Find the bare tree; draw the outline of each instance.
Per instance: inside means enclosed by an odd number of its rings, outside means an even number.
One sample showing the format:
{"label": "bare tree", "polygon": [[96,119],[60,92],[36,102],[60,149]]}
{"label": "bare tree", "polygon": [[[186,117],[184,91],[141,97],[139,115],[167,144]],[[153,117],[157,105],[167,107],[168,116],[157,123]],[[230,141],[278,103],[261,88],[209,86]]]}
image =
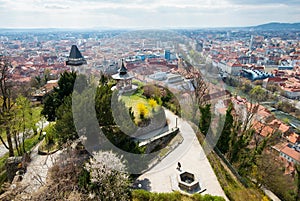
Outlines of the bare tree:
{"label": "bare tree", "polygon": [[11,134],[11,128],[9,124],[10,121],[12,117],[11,114],[11,108],[12,110],[14,104],[12,100],[11,88],[12,86],[10,80],[9,81],[10,76],[10,72],[9,72],[12,68],[11,64],[8,58],[6,57],[0,56],[0,97],[1,101],[0,116],[1,130],[4,131],[6,135],[7,143],[6,143],[1,135],[0,134],[0,139],[3,144],[9,151],[9,156],[14,156],[13,146]]}
{"label": "bare tree", "polygon": [[187,77],[191,78],[189,86],[185,85],[182,86],[190,95],[191,102],[192,106],[191,110],[192,114],[191,120],[196,123],[196,116],[198,112],[200,107],[204,107],[205,105],[209,103],[209,93],[208,86],[203,77],[203,76],[200,71],[193,67],[189,62],[185,61],[183,66],[185,70],[184,75],[185,73],[185,77]]}
{"label": "bare tree", "polygon": [[260,110],[263,108],[261,106],[260,108],[260,103],[264,100],[265,96],[266,95],[264,90],[259,86],[255,86],[255,87],[251,89],[249,93],[250,97],[250,101],[249,102],[245,104],[246,108],[246,113],[243,126],[243,132],[252,127],[252,121],[256,114],[257,115],[259,111]]}
{"label": "bare tree", "polygon": [[207,97],[209,93],[208,86],[204,79],[204,78],[200,71],[193,67],[190,63],[186,62],[187,65],[186,68],[187,73],[193,76],[193,78],[191,81],[192,88],[194,91],[196,99],[196,102],[199,107],[208,104],[208,99]]}
{"label": "bare tree", "polygon": [[246,102],[245,105],[245,109],[244,107],[245,112],[242,130],[241,132],[243,133],[247,130],[251,128],[252,128],[253,124],[252,123],[253,119],[257,113],[259,109],[259,104],[251,102]]}

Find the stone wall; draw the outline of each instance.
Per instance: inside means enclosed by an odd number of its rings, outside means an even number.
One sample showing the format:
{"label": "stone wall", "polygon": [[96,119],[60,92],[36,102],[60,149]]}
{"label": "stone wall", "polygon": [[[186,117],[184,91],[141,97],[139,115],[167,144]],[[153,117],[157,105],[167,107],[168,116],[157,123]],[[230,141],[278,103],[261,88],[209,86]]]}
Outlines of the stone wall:
{"label": "stone wall", "polygon": [[21,162],[22,164],[22,157],[9,157],[6,162],[6,167],[7,177],[9,182],[12,182],[19,168],[18,167]]}
{"label": "stone wall", "polygon": [[144,143],[146,145],[142,145],[146,147],[146,153],[149,153],[160,150],[161,149],[168,145],[170,141],[174,138],[179,131],[179,129],[177,128],[175,128],[172,130],[164,133],[159,136],[154,137],[156,138],[150,139],[149,138],[148,142]]}

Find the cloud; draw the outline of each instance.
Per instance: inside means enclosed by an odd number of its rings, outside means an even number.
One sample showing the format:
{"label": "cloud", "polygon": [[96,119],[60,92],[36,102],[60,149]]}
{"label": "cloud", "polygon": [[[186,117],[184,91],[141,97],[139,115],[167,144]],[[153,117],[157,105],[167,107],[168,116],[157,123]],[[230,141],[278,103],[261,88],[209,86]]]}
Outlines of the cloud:
{"label": "cloud", "polygon": [[[41,0],[0,0],[0,18],[5,20],[0,21],[0,27],[22,26],[35,27],[98,27],[104,26],[121,27],[167,27],[172,26],[181,27],[186,27],[190,26],[197,27],[243,26],[260,24],[272,21],[291,22],[299,21],[300,7],[295,5],[300,2],[295,0],[280,1],[262,0],[246,0],[172,0],[153,0],[151,1],[141,0]],[[1,8],[1,4],[5,6],[5,9]]]}
{"label": "cloud", "polygon": [[4,0],[0,0],[0,8],[2,8],[6,7],[6,1]]}
{"label": "cloud", "polygon": [[292,5],[300,5],[300,1],[298,0],[288,0],[284,1],[280,0],[229,0],[229,2],[240,5],[256,5],[273,4],[273,5],[275,4]]}
{"label": "cloud", "polygon": [[65,10],[63,9],[67,9],[71,8],[67,6],[53,5],[45,5],[45,8],[47,9],[51,9],[58,10],[56,9],[60,10],[59,9]]}

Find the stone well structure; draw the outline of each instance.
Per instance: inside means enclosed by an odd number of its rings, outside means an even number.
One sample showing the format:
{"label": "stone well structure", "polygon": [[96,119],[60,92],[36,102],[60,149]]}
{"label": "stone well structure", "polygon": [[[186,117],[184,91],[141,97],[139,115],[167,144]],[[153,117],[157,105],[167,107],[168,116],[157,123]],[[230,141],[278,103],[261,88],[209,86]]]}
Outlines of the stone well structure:
{"label": "stone well structure", "polygon": [[199,190],[200,190],[199,180],[198,182],[197,178],[196,180],[194,174],[185,171],[185,172],[180,173],[178,177],[178,184],[180,189],[189,192],[195,192]]}

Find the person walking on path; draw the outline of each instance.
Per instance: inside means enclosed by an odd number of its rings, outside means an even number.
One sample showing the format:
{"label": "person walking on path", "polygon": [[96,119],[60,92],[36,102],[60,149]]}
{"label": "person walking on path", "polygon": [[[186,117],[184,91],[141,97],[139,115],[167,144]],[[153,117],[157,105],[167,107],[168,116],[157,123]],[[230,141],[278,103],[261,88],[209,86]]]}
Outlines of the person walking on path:
{"label": "person walking on path", "polygon": [[177,168],[180,172],[181,170],[181,164],[182,163],[178,162],[178,167]]}

